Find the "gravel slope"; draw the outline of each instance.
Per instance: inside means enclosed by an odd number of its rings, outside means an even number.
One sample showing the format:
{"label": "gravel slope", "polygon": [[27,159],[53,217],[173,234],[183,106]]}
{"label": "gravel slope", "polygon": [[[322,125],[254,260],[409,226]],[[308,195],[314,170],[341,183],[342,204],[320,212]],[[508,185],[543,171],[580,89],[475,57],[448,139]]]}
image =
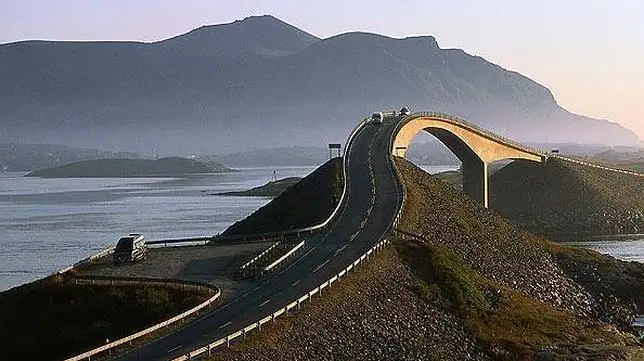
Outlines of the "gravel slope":
{"label": "gravel slope", "polygon": [[[576,253],[528,233],[493,212],[480,207],[444,183],[431,177],[410,163],[399,161],[408,193],[408,198],[399,232],[391,237],[393,245],[299,311],[252,335],[229,349],[219,350],[211,360],[533,360],[644,360],[644,350],[623,325],[633,314],[632,302],[641,302],[644,292],[644,277],[636,266],[628,271],[628,277],[619,278],[619,270],[623,271],[625,263],[608,258],[609,262],[594,252]],[[610,295],[616,311],[604,318],[605,302],[599,295],[612,289],[625,291]],[[289,202],[306,202],[306,198],[295,197]],[[593,287],[597,282],[593,275],[602,279],[601,287]],[[634,288],[629,294],[620,283]]]}
{"label": "gravel slope", "polygon": [[522,161],[516,161],[490,176],[490,201],[491,207],[511,219],[533,231],[557,239],[573,239],[596,235],[644,233],[644,178],[584,166],[555,159],[549,159],[545,165]]}

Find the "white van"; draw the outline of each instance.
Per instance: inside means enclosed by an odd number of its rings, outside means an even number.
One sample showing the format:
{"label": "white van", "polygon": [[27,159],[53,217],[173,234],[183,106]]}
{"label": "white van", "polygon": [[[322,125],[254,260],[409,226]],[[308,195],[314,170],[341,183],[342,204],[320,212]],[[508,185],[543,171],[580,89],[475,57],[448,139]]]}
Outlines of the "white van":
{"label": "white van", "polygon": [[123,262],[135,262],[146,258],[147,247],[144,236],[139,233],[131,233],[126,236],[120,238],[116,245],[113,258],[115,264]]}
{"label": "white van", "polygon": [[377,113],[373,113],[371,117],[371,122],[374,123],[379,124],[383,123],[383,121],[384,117],[382,112],[375,112]]}

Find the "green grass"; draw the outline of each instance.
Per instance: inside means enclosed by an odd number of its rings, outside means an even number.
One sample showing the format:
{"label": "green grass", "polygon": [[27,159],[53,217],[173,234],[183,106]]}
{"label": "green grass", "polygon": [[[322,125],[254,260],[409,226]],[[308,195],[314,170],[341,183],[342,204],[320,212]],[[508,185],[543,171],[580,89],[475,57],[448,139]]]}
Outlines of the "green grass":
{"label": "green grass", "polygon": [[[397,249],[403,260],[417,274],[416,282],[410,285],[410,289],[427,302],[437,303],[459,316],[467,330],[473,333],[476,339],[489,350],[506,350],[494,354],[497,360],[530,360],[535,349],[541,346],[552,346],[566,344],[618,343],[619,339],[614,333],[607,332],[593,323],[581,321],[568,313],[553,306],[528,297],[518,292],[498,284],[481,276],[463,264],[449,250],[433,245],[416,242],[401,242],[396,243]],[[499,295],[498,300],[486,295],[486,293]]]}

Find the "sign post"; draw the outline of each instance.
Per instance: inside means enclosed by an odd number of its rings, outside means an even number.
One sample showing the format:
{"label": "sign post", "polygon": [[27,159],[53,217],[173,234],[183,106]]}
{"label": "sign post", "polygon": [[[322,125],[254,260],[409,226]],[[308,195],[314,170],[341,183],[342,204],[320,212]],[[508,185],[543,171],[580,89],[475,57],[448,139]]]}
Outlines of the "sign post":
{"label": "sign post", "polygon": [[396,147],[395,148],[395,155],[397,156],[401,156],[399,151],[403,152],[402,153],[402,157],[405,158],[406,152],[407,147],[398,146]]}
{"label": "sign post", "polygon": [[335,156],[340,157],[341,155],[341,144],[339,143],[330,143],[328,144],[329,152],[329,159],[333,158],[333,151],[335,150],[337,151],[337,155]]}

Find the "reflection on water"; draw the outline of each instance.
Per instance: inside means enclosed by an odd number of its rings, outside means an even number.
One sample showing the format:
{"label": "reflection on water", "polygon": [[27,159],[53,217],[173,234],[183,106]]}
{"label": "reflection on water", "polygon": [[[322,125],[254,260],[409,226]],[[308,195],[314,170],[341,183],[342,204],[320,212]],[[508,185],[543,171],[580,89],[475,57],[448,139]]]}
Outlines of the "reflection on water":
{"label": "reflection on water", "polygon": [[121,234],[132,232],[141,232],[150,240],[214,235],[221,232],[231,224],[243,218],[268,202],[269,198],[257,197],[236,197],[207,195],[211,193],[243,190],[266,183],[275,177],[280,178],[295,176],[303,177],[312,171],[315,167],[279,167],[275,168],[248,168],[232,173],[191,175],[178,178],[69,178],[59,179],[25,178],[23,173],[0,173],[0,291],[42,277],[113,244]]}

